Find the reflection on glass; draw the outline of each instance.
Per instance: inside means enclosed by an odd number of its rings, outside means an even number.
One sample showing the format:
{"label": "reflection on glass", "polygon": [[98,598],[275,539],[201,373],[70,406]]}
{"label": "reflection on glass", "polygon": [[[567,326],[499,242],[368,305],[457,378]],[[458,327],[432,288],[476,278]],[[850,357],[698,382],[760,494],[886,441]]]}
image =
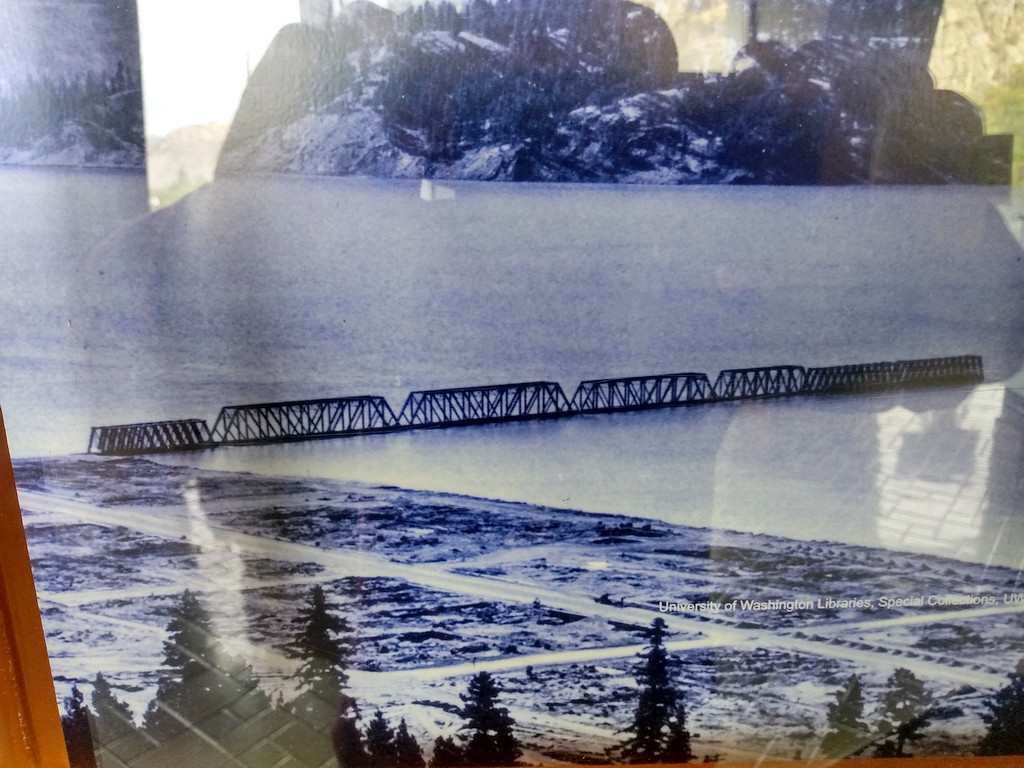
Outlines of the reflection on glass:
{"label": "reflection on glass", "polygon": [[191,480],[182,488],[188,516],[186,540],[196,549],[196,569],[199,580],[204,584],[209,595],[217,600],[217,620],[215,624],[220,640],[228,652],[252,657],[252,646],[247,642],[245,630],[246,624],[245,608],[242,596],[245,568],[239,549],[235,544],[219,540],[217,535],[210,525],[202,501],[198,484],[195,480]]}
{"label": "reflection on glass", "polygon": [[953,412],[943,410],[915,412],[899,404],[876,415],[879,448],[877,486],[879,495],[878,538],[883,546],[975,560],[979,558],[979,540],[985,523],[994,427],[1001,410],[1005,388],[1000,385],[976,388]]}

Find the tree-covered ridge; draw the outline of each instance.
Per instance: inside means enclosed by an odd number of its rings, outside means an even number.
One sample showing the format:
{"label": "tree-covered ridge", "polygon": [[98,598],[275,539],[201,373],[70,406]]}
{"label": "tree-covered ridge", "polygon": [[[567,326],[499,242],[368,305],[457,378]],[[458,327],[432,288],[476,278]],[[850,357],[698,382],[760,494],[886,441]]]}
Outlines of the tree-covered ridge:
{"label": "tree-covered ridge", "polygon": [[422,4],[399,15],[364,2],[351,4],[325,29],[297,25],[283,30],[252,77],[220,159],[221,171],[292,171],[304,173],[509,180],[686,183],[924,183],[998,180],[1008,171],[1005,146],[984,138],[980,113],[962,97],[934,89],[918,50],[896,44],[865,45],[855,36],[838,34],[793,48],[779,41],[747,44],[730,75],[690,75],[677,72],[678,53],[666,23],[648,8],[620,0],[475,0],[461,9],[448,2]]}
{"label": "tree-covered ridge", "polygon": [[72,77],[31,77],[0,93],[0,163],[124,166],[128,167],[143,166],[145,157],[142,94],[139,71],[122,61],[118,61],[115,68],[106,76],[88,73]]}

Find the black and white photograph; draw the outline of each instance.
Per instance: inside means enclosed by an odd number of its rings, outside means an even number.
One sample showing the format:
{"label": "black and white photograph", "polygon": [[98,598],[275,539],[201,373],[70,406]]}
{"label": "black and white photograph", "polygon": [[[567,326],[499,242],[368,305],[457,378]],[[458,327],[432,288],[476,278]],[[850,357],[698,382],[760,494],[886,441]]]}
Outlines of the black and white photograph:
{"label": "black and white photograph", "polygon": [[72,768],[389,768],[853,761],[958,759],[1003,768],[996,755],[1024,755],[1024,2],[1020,0],[187,0],[6,0],[0,21],[0,398],[59,715]]}

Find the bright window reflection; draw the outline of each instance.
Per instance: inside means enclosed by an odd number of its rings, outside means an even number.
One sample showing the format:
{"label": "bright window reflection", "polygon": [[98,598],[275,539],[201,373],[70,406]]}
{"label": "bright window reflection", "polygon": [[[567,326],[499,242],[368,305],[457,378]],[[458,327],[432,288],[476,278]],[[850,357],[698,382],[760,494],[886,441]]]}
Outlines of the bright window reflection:
{"label": "bright window reflection", "polygon": [[1005,388],[1002,384],[976,388],[955,410],[914,412],[900,404],[876,415],[879,446],[877,484],[879,494],[878,537],[882,546],[948,556],[975,561],[979,554],[979,541],[987,512],[990,465],[995,424],[1002,411]]}

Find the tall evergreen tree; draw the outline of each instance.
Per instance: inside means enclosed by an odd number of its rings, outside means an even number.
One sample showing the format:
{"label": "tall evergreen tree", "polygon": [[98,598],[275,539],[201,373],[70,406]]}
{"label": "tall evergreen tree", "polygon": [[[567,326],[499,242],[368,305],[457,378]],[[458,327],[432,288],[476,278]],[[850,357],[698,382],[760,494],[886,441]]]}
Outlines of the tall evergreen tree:
{"label": "tall evergreen tree", "polygon": [[164,642],[165,654],[163,669],[159,676],[157,694],[145,713],[143,725],[149,735],[160,742],[188,728],[202,729],[203,721],[213,713],[256,690],[258,685],[245,661],[227,653],[220,644],[212,628],[211,616],[192,592],[186,591],[182,596],[179,606],[173,610],[168,626],[168,639]]}
{"label": "tall evergreen tree", "polygon": [[187,590],[183,593],[179,606],[172,610],[167,628],[168,638],[165,642],[163,668],[159,677],[157,694],[144,715],[144,727],[159,738],[170,736],[184,729],[181,719],[187,717],[191,701],[196,695],[196,682],[213,663],[211,650],[216,643],[209,614],[191,591]]}
{"label": "tall evergreen tree", "polygon": [[461,696],[464,703],[463,716],[466,721],[464,728],[469,731],[468,740],[464,749],[465,763],[474,766],[511,766],[522,753],[513,732],[514,721],[506,708],[497,706],[497,700],[500,690],[496,682],[488,672],[484,671],[475,675],[470,681],[467,692]]}
{"label": "tall evergreen tree", "polygon": [[859,677],[855,673],[849,679],[845,687],[835,693],[835,702],[828,704],[828,730],[822,740],[819,750],[823,757],[834,759],[849,757],[861,753],[871,741],[871,735],[868,726],[862,721],[864,705],[862,689]]}
{"label": "tall evergreen tree", "polygon": [[105,751],[109,750],[121,754],[140,754],[153,747],[153,739],[147,739],[143,731],[135,725],[134,714],[128,705],[116,697],[110,684],[102,674],[98,673],[94,681],[91,699],[92,729],[93,736],[101,764],[105,763]]}
{"label": "tall evergreen tree", "polygon": [[672,684],[667,653],[664,644],[667,625],[660,617],[653,621],[649,634],[649,646],[635,672],[640,689],[639,700],[632,724],[626,731],[633,735],[614,751],[628,763],[685,763],[693,759],[690,734],[685,725],[685,711],[680,697]]}
{"label": "tall evergreen tree", "polygon": [[65,698],[63,702],[65,712],[61,718],[61,723],[70,764],[71,768],[96,768],[96,762],[90,726],[90,720],[88,708],[84,703],[84,697],[77,686],[73,686],[70,696]]}
{"label": "tall evergreen tree", "polygon": [[366,752],[373,765],[383,768],[391,768],[397,764],[397,750],[394,731],[388,724],[379,708],[366,728],[365,735]]}
{"label": "tall evergreen tree", "polygon": [[352,649],[348,623],[332,609],[321,586],[317,585],[311,591],[305,604],[293,622],[295,633],[293,640],[284,649],[289,656],[300,661],[296,675],[301,693],[289,705],[290,711],[317,732],[323,734],[325,747],[332,749],[341,768],[360,768],[371,764],[357,724],[358,713],[354,699],[346,693],[348,679],[346,668]]}
{"label": "tall evergreen tree", "polygon": [[1002,755],[1024,755],[1024,658],[1009,676],[1010,682],[984,703],[989,712],[981,714],[983,718],[989,729],[978,745],[978,754],[983,756]]}
{"label": "tall evergreen tree", "polygon": [[348,679],[345,669],[352,652],[349,626],[345,620],[332,611],[321,586],[317,585],[311,591],[306,604],[293,621],[296,631],[293,641],[285,649],[289,657],[302,661],[296,674],[301,689],[336,707],[336,712],[341,710],[343,692],[347,685]]}
{"label": "tall evergreen tree", "polygon": [[404,717],[400,722],[395,734],[396,764],[400,768],[425,768],[425,762],[422,751],[414,737],[409,732]]}
{"label": "tall evergreen tree", "polygon": [[91,709],[93,716],[93,730],[95,740],[102,745],[112,744],[119,739],[136,732],[133,714],[129,706],[116,697],[111,686],[102,673],[98,673],[93,683],[93,691],[91,697]]}
{"label": "tall evergreen tree", "polygon": [[451,736],[445,737],[439,736],[435,739],[432,758],[430,764],[430,768],[453,768],[466,765],[464,750]]}
{"label": "tall evergreen tree", "polygon": [[875,750],[877,757],[904,757],[909,755],[906,749],[907,745],[922,738],[920,731],[930,724],[930,713],[933,702],[933,698],[924,685],[909,669],[897,668],[888,680],[889,689],[882,703],[878,725],[879,730],[886,738]]}
{"label": "tall evergreen tree", "polygon": [[347,711],[338,715],[331,733],[332,744],[334,753],[340,768],[371,768],[372,764],[363,744],[362,735],[358,729],[355,714]]}

